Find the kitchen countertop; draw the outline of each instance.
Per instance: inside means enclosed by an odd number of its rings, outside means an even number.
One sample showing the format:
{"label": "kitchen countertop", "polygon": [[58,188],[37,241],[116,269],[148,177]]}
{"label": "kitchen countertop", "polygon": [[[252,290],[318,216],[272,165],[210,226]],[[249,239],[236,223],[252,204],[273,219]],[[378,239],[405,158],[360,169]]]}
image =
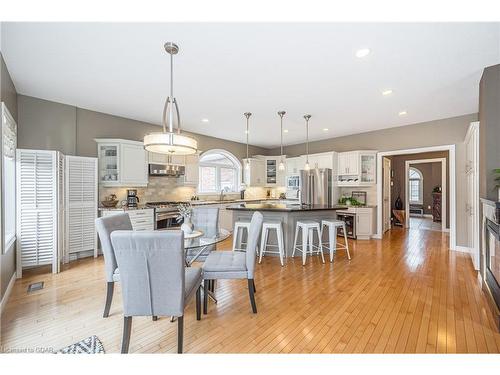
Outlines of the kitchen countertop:
{"label": "kitchen countertop", "polygon": [[[228,204],[244,202],[251,202],[274,201],[278,201],[279,198],[253,198],[249,199],[229,199],[220,201],[218,200],[193,200],[179,201],[175,203],[191,203],[192,206],[208,205],[223,204]],[[136,207],[132,207],[122,206],[117,205],[116,207],[107,207],[99,206],[98,210],[136,210],[147,209],[151,209],[154,207],[150,207],[141,204]]]}
{"label": "kitchen countertop", "polygon": [[266,211],[287,212],[310,211],[335,210],[344,210],[348,207],[344,205],[317,205],[307,206],[296,204],[265,203],[242,203],[238,205],[233,205],[226,208],[228,210],[256,211]]}

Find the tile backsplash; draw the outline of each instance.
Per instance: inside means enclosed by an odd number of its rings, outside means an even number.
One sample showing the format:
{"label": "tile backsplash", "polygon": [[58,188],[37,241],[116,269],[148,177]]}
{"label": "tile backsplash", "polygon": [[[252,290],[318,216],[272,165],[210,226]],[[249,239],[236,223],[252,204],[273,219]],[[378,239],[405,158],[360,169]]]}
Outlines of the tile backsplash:
{"label": "tile backsplash", "polygon": [[[190,200],[191,197],[197,194],[196,187],[192,186],[184,186],[181,178],[158,177],[150,176],[148,186],[136,188],[131,186],[130,188],[136,189],[140,200],[140,204],[148,202],[159,201],[179,201]],[[271,190],[271,197],[274,191],[275,198],[278,198],[282,188],[271,189],[260,187],[250,187],[246,189],[245,198],[252,199],[257,199],[266,198],[267,190]],[[99,186],[99,200],[101,201],[111,194],[116,194],[118,201],[126,200],[127,192],[128,188],[108,187],[103,187]],[[198,196],[202,200],[215,200],[219,199],[219,194],[208,195],[204,194]],[[238,192],[233,194],[225,194],[225,198],[241,198]]]}

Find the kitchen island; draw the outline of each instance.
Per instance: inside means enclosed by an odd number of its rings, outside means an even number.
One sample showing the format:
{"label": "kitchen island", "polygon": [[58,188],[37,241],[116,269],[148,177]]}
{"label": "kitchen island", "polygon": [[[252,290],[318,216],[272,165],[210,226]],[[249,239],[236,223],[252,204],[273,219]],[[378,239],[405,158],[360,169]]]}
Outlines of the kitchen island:
{"label": "kitchen island", "polygon": [[[324,219],[336,219],[336,210],[346,210],[348,206],[338,205],[312,205],[308,206],[297,204],[265,203],[242,203],[229,206],[225,209],[233,211],[233,228],[236,221],[250,221],[252,216],[255,211],[261,212],[265,220],[281,221],[284,234],[284,244],[286,256],[290,257],[292,256],[296,222],[299,220],[314,220],[319,222]],[[274,231],[269,237],[268,244],[274,244],[278,243]],[[301,256],[300,252],[296,252],[296,256]]]}

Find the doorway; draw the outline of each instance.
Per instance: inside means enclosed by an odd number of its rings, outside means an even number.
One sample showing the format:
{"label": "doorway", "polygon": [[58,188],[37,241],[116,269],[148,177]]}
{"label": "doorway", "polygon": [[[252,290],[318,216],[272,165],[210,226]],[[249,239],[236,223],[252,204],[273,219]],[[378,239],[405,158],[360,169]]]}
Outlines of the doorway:
{"label": "doorway", "polygon": [[[419,158],[436,158],[437,156],[426,155],[427,153],[440,152],[447,152],[447,172],[448,176],[447,185],[447,219],[450,237],[450,250],[457,250],[456,243],[456,182],[455,175],[456,171],[455,166],[455,145],[446,145],[388,151],[382,151],[377,154],[377,181],[380,181],[377,185],[377,234],[373,237],[381,239],[384,232],[384,206],[383,202],[384,198],[383,185],[383,164],[384,166],[383,158],[386,157],[392,159],[396,156],[400,156],[408,154],[414,154],[408,160],[419,160]],[[391,199],[393,208],[399,192],[394,193],[395,188],[393,186]],[[405,187],[403,182],[400,194],[404,195]],[[392,160],[391,171],[395,170],[394,160]],[[401,198],[403,208],[404,210],[404,199]],[[402,174],[404,182],[404,166]],[[401,221],[406,222],[406,217]]]}
{"label": "doorway", "polygon": [[383,233],[391,229],[391,215],[392,211],[391,206],[391,188],[392,184],[391,179],[391,160],[385,156],[383,159],[383,182],[382,180],[383,186]]}
{"label": "doorway", "polygon": [[447,181],[446,158],[433,158],[429,159],[405,160],[405,212],[407,212],[406,219],[406,227],[411,229],[447,231]]}

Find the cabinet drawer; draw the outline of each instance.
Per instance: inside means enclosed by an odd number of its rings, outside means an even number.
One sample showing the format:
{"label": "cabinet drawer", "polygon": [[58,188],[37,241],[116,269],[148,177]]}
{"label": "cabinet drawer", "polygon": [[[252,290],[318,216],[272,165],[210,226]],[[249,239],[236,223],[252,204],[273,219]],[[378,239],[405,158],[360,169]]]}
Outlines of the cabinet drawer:
{"label": "cabinet drawer", "polygon": [[153,215],[153,210],[151,209],[145,209],[141,210],[134,210],[128,211],[129,215],[132,221],[133,218],[146,217],[150,216],[152,219]]}

